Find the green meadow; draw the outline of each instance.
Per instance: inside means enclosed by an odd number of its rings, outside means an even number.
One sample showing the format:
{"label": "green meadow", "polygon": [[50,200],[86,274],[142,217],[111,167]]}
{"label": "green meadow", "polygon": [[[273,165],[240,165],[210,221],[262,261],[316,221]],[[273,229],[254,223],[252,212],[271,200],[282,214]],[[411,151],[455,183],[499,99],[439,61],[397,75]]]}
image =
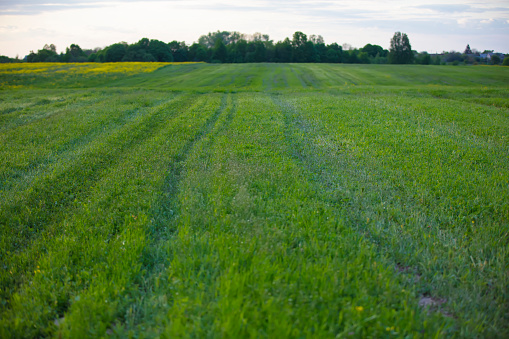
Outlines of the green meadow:
{"label": "green meadow", "polygon": [[0,337],[227,338],[265,337],[276,338],[469,338],[509,336],[509,67],[483,66],[359,65],[327,64],[22,64],[0,65]]}

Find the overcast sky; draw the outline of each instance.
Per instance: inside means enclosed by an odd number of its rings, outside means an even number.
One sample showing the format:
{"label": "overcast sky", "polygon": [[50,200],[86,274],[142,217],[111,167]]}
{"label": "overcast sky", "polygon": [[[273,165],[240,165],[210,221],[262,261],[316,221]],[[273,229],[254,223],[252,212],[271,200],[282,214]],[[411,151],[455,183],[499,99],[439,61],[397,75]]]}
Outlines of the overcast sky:
{"label": "overcast sky", "polygon": [[23,57],[32,50],[36,51],[46,44],[55,44],[59,53],[74,42],[84,48],[102,47],[121,41],[132,43],[144,37],[168,42],[173,40],[184,41],[189,44],[197,41],[200,35],[219,30],[236,31],[249,34],[260,32],[268,35],[276,42],[292,36],[295,31],[301,31],[308,35],[322,35],[327,43],[337,42],[341,45],[347,43],[355,47],[361,47],[368,43],[377,44],[387,49],[395,31],[407,32],[413,49],[420,51],[437,52],[454,50],[463,51],[467,44],[481,51],[487,49],[509,53],[509,0],[471,1],[436,0],[436,4],[419,0],[391,0],[387,1],[365,0],[346,1],[336,0],[309,1],[303,0],[225,0],[221,1],[207,0],[106,1],[98,0],[0,0],[0,55]]}

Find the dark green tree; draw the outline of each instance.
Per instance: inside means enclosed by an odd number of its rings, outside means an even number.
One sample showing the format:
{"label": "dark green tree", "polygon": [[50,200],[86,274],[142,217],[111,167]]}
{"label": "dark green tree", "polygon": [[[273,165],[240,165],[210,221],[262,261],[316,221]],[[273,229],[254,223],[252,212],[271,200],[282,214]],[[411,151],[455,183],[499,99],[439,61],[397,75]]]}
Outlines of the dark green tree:
{"label": "dark green tree", "polygon": [[416,58],[416,63],[418,64],[427,65],[431,64],[431,57],[426,51],[419,53]]}
{"label": "dark green tree", "polygon": [[327,48],[325,44],[323,43],[319,43],[315,44],[315,47],[319,62],[323,63],[327,62],[327,58],[326,56],[327,52]]}
{"label": "dark green tree", "polygon": [[241,63],[245,62],[245,57],[247,52],[247,48],[248,44],[246,40],[242,39],[239,40],[226,46],[227,47],[228,61],[234,63]]}
{"label": "dark green tree", "polygon": [[337,51],[332,48],[328,48],[326,54],[326,59],[325,57],[326,62],[331,63],[339,63],[341,60],[339,55]]}
{"label": "dark green tree", "polygon": [[156,61],[161,62],[170,62],[174,61],[174,60],[170,47],[165,43],[161,41],[153,39],[149,41],[147,52],[153,56]]}
{"label": "dark green tree", "polygon": [[359,56],[359,50],[357,49],[351,49],[349,50],[345,50],[343,53],[342,62],[345,63],[350,63],[355,64],[360,63]]}
{"label": "dark green tree", "polygon": [[429,52],[420,52],[415,59],[415,63],[422,65],[427,65],[431,64],[431,56],[427,53]]}
{"label": "dark green tree", "polygon": [[225,46],[231,43],[236,42],[242,38],[242,34],[238,32],[220,31],[215,32],[210,32],[206,35],[201,35],[197,42],[206,48],[214,48],[216,40],[220,38]]}
{"label": "dark green tree", "polygon": [[19,63],[22,61],[17,58],[19,57],[13,58],[11,58],[7,56],[1,55],[0,56],[0,63]]}
{"label": "dark green tree", "polygon": [[275,47],[275,51],[274,60],[277,62],[291,62],[292,60],[293,49],[292,48],[292,44],[288,37],[284,41],[280,41],[276,43]]}
{"label": "dark green tree", "polygon": [[57,53],[56,50],[56,46],[53,44],[47,45],[49,44],[45,44],[43,48],[45,50],[51,51],[56,54]]}
{"label": "dark green tree", "polygon": [[57,62],[61,61],[60,56],[56,53],[56,49],[55,45],[51,44],[51,45],[46,44],[43,48],[36,53],[35,54],[32,50],[30,53],[27,57],[27,62]]}
{"label": "dark green tree", "polygon": [[494,54],[495,55],[492,55],[491,59],[491,63],[494,65],[499,65],[501,61],[501,59],[498,55]]}
{"label": "dark green tree", "polygon": [[367,44],[362,48],[361,47],[360,51],[363,52],[367,53],[369,57],[374,58],[378,55],[382,57],[385,56],[384,50],[381,46],[377,45]]}
{"label": "dark green tree", "polygon": [[396,32],[391,40],[390,45],[389,56],[388,54],[389,63],[394,64],[408,64],[413,62],[413,57],[414,57],[408,37],[405,33]]}
{"label": "dark green tree", "polygon": [[171,41],[173,42],[168,43],[168,46],[174,61],[177,62],[181,62],[188,61],[189,55],[189,50],[185,42]]}
{"label": "dark green tree", "polygon": [[122,61],[148,62],[156,61],[156,59],[153,55],[149,53],[150,40],[147,38],[142,38],[136,43],[127,46],[127,50],[126,53],[121,60]]}
{"label": "dark green tree", "polygon": [[80,47],[79,45],[75,44],[71,44],[70,47],[66,48],[66,52],[64,56],[63,57],[62,61],[67,62],[85,62],[87,61],[87,57],[86,55]]}
{"label": "dark green tree", "polygon": [[26,57],[26,61],[30,63],[36,62],[40,62],[38,60],[38,55],[32,50]]}
{"label": "dark green tree", "polygon": [[292,61],[295,62],[306,62],[308,58],[308,48],[306,47],[307,41],[307,35],[299,31],[298,31],[293,34],[292,44],[293,52]]}
{"label": "dark green tree", "polygon": [[214,46],[212,56],[212,61],[219,62],[223,63],[227,61],[227,50],[225,44],[224,44],[222,39],[218,38],[215,43]]}
{"label": "dark green tree", "polygon": [[365,64],[369,64],[371,63],[370,60],[368,53],[361,51],[360,50],[358,55],[359,63]]}
{"label": "dark green tree", "polygon": [[208,61],[208,50],[203,46],[198,43],[195,43],[189,47],[188,60],[197,62],[198,61]]}
{"label": "dark green tree", "polygon": [[254,40],[256,41],[249,42],[247,46],[247,51],[245,59],[246,62],[262,62],[266,61],[266,52],[267,52],[265,44],[260,40]]}
{"label": "dark green tree", "polygon": [[125,43],[117,43],[107,47],[104,51],[104,62],[117,62],[122,61],[127,52],[127,44]]}
{"label": "dark green tree", "polygon": [[326,61],[330,63],[338,63],[342,62],[342,58],[343,50],[341,46],[340,47],[337,43],[333,43],[327,46],[327,48]]}
{"label": "dark green tree", "polygon": [[305,45],[305,62],[316,63],[320,62],[320,59],[317,51],[313,42],[311,41],[307,41]]}
{"label": "dark green tree", "polygon": [[506,56],[503,61],[502,64],[504,66],[509,66],[509,56]]}

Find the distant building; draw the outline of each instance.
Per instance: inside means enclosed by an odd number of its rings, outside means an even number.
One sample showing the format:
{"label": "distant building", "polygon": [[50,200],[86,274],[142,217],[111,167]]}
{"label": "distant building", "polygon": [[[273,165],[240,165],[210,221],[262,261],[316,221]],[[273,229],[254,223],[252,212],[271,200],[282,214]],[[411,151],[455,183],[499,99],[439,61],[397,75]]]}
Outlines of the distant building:
{"label": "distant building", "polygon": [[489,52],[491,53],[484,53],[480,54],[480,58],[483,59],[490,61],[491,61],[492,56],[496,55],[500,57],[501,60],[503,60],[505,56],[503,53],[495,53]]}

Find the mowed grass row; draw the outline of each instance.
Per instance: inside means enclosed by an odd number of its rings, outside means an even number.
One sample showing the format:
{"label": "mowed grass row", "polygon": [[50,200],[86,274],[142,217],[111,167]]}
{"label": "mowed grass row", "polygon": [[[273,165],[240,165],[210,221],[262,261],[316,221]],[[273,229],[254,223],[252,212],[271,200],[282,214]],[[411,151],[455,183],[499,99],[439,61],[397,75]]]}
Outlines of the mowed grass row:
{"label": "mowed grass row", "polygon": [[323,199],[323,192],[313,181],[310,173],[292,153],[285,116],[269,96],[261,94],[239,94],[230,96],[231,103],[212,131],[197,143],[185,162],[178,181],[178,195],[169,202],[179,212],[167,222],[175,227],[176,233],[152,249],[157,267],[148,278],[149,293],[131,307],[125,323],[120,322],[112,326],[112,333],[119,336],[208,337],[277,337],[394,336],[411,333],[426,336],[448,333],[453,322],[440,314],[427,314],[419,309],[415,291],[407,288],[402,278],[383,254],[357,230],[346,225],[341,211]]}
{"label": "mowed grass row", "polygon": [[[136,264],[129,259],[138,260],[139,254],[135,248],[143,248],[145,227],[149,220],[146,212],[161,189],[171,160],[199,133],[206,121],[219,109],[220,99],[216,96],[195,98],[188,97],[147,108],[145,112],[131,122],[118,126],[112,131],[94,139],[89,146],[79,148],[75,159],[62,158],[47,172],[35,177],[27,188],[8,192],[10,198],[2,201],[2,262],[5,268],[2,272],[3,333],[18,336],[36,336],[50,334],[56,326],[51,323],[69,307],[72,295],[74,300],[85,290],[91,290],[91,284],[95,284],[102,291],[104,282],[115,283],[114,272],[119,272],[119,279],[137,276]],[[120,287],[107,290],[105,298],[121,291]],[[117,315],[119,305],[113,303],[111,307]],[[108,313],[95,312],[101,317],[108,317]],[[119,257],[125,250],[125,261]],[[110,263],[111,270],[105,269]]]}
{"label": "mowed grass row", "polygon": [[[40,253],[46,242],[44,238],[52,224],[61,220],[74,206],[79,199],[85,199],[90,189],[102,176],[102,172],[115,163],[124,150],[154,133],[164,111],[161,107],[152,108],[132,106],[132,93],[128,93],[129,103],[113,110],[102,103],[87,105],[73,111],[65,111],[50,118],[36,121],[21,128],[15,128],[1,135],[4,142],[14,146],[4,149],[1,155],[3,165],[10,170],[4,170],[2,174],[2,208],[0,214],[0,219],[5,226],[2,230],[2,243],[1,250],[2,258],[11,259],[19,256],[33,255],[28,252]],[[34,246],[30,240],[44,236],[39,246]],[[15,279],[18,266],[14,265],[13,270],[7,277]],[[58,226],[54,231],[59,232]],[[50,232],[49,237],[55,235]],[[150,100],[146,97],[142,100]]]}
{"label": "mowed grass row", "polygon": [[[240,64],[224,65],[197,64],[193,65],[171,65],[159,69],[151,73],[143,73],[114,81],[110,84],[121,87],[126,86],[140,86],[157,89],[165,88],[170,89],[204,92],[209,91],[305,91],[328,90],[336,88],[363,86],[370,86],[372,90],[376,91],[384,87],[403,89],[417,87],[423,90],[441,90],[445,88],[459,90],[474,89],[473,93],[479,93],[483,86],[487,89],[506,88],[509,84],[507,77],[507,70],[502,67],[461,67],[381,65],[285,64]],[[150,81],[143,81],[150,76]]]}
{"label": "mowed grass row", "polygon": [[[425,101],[421,99],[363,96],[355,98],[340,96],[333,97],[316,94],[297,96],[290,100],[275,99],[288,116],[289,126],[293,127],[294,153],[310,171],[330,203],[342,209],[348,225],[360,231],[392,260],[396,270],[407,276],[408,284],[416,289],[422,300],[428,297],[443,314],[459,320],[461,335],[471,335],[476,332],[495,335],[503,328],[507,331],[508,268],[509,216],[509,166],[507,154],[509,144],[505,137],[509,133],[507,112],[498,108],[479,105],[472,107],[464,103],[447,102],[447,107],[441,100]],[[313,112],[317,107],[320,113]]]}
{"label": "mowed grass row", "polygon": [[[386,88],[399,91],[413,88],[425,93],[429,92],[436,96],[443,96],[452,90],[454,99],[457,92],[470,97],[491,97],[485,93],[502,89],[507,108],[507,96],[505,91],[509,85],[506,68],[489,66],[463,66],[451,67],[419,65],[365,65],[343,64],[222,64],[188,63],[127,63],[87,64],[8,64],[0,65],[0,89],[80,89],[94,87],[101,88],[122,87],[199,92],[252,91],[326,91],[337,88],[343,90],[347,87],[366,87],[370,90],[376,92]],[[2,106],[6,103],[0,101]],[[0,113],[4,111],[2,107]]]}
{"label": "mowed grass row", "polygon": [[[4,91],[0,97],[0,176],[1,276],[0,337],[64,336],[169,337],[394,337],[503,337],[508,335],[509,164],[507,72],[500,67],[410,67],[338,65],[193,65],[170,65],[155,72],[109,80],[92,89],[31,90],[23,89]],[[97,86],[96,78],[75,71],[73,81],[83,86]],[[44,87],[44,82],[31,81],[29,86]]]}

